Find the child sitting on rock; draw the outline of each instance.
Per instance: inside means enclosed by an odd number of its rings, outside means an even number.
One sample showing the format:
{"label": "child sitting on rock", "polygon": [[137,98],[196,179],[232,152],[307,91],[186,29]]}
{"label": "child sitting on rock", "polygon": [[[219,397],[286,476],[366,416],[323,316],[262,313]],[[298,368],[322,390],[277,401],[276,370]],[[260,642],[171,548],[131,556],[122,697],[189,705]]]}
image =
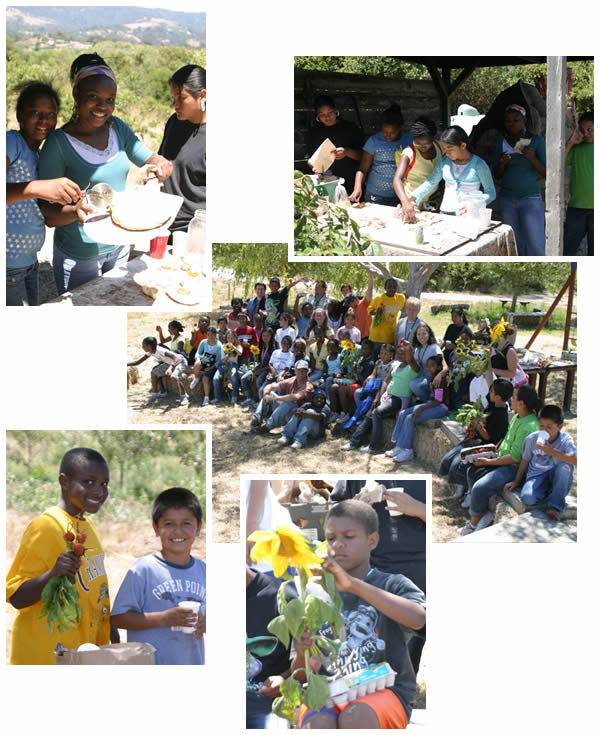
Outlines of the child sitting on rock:
{"label": "child sitting on rock", "polygon": [[505,490],[517,489],[525,476],[525,481],[521,490],[521,499],[524,504],[529,505],[547,504],[546,516],[557,521],[565,507],[565,501],[572,484],[574,468],[577,464],[577,450],[572,438],[567,432],[562,431],[564,420],[560,407],[555,405],[546,405],[539,413],[539,430],[529,435],[523,444],[522,457],[515,480],[505,485]]}
{"label": "child sitting on rock", "polygon": [[321,438],[325,437],[325,430],[331,416],[331,411],[327,405],[325,391],[317,388],[313,393],[310,401],[293,410],[292,416],[284,427],[282,436],[278,440],[279,444],[286,445],[292,442],[291,449],[304,449],[308,437]]}

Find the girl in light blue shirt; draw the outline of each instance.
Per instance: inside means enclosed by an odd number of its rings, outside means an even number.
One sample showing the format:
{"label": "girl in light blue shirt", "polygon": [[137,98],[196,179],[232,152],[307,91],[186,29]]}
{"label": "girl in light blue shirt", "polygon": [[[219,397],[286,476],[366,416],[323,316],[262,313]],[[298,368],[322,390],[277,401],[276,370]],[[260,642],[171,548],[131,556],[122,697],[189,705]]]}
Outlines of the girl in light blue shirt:
{"label": "girl in light blue shirt", "polygon": [[435,169],[429,179],[416,189],[411,196],[418,206],[428,194],[436,188],[443,178],[445,185],[445,191],[440,210],[441,214],[465,214],[467,205],[462,204],[461,199],[465,195],[483,188],[483,193],[486,205],[495,200],[496,193],[491,172],[487,164],[478,156],[470,152],[468,148],[468,137],[465,131],[458,126],[451,126],[442,133],[440,140],[444,148],[445,154],[436,165]]}

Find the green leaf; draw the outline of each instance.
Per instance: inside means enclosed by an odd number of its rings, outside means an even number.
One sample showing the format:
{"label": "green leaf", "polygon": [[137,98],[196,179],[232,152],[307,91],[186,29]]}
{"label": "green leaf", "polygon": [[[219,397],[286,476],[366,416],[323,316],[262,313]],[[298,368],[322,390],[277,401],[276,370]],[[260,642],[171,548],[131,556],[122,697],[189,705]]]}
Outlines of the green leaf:
{"label": "green leaf", "polygon": [[296,707],[282,696],[277,698],[273,701],[272,710],[274,714],[289,721],[292,728],[295,727],[296,715]]}
{"label": "green leaf", "polygon": [[301,703],[301,695],[302,689],[298,680],[293,677],[289,677],[283,681],[280,687],[281,694],[295,707],[299,706]]}
{"label": "green leaf", "polygon": [[267,626],[268,631],[277,637],[286,648],[289,646],[290,641],[289,628],[283,615],[281,615],[271,620]]}
{"label": "green leaf", "polygon": [[322,618],[320,604],[320,600],[313,595],[310,595],[307,599],[305,612],[307,624],[311,631],[312,632],[318,630],[322,623]]}
{"label": "green leaf", "polygon": [[342,602],[335,583],[335,579],[331,573],[323,569],[321,580],[321,585],[329,595],[335,608],[341,611],[342,607]]}
{"label": "green leaf", "polygon": [[284,614],[285,610],[287,606],[286,591],[286,587],[290,580],[287,580],[282,583],[279,588],[277,594],[277,608],[280,614]]}
{"label": "green leaf", "polygon": [[304,612],[304,605],[299,599],[293,599],[288,602],[284,617],[288,628],[294,638],[299,639],[303,633],[305,625]]}
{"label": "green leaf", "polygon": [[309,672],[307,679],[307,689],[305,693],[304,702],[310,710],[318,711],[323,708],[329,696],[329,690],[327,680],[325,676],[320,675]]}

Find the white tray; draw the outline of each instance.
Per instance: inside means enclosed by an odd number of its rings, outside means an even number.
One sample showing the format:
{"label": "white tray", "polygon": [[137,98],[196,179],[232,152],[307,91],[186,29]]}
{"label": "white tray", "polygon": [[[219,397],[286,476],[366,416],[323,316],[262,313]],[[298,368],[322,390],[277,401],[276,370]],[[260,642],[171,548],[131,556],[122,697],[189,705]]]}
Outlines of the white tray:
{"label": "white tray", "polygon": [[[162,198],[165,205],[165,211],[169,216],[165,223],[158,228],[141,232],[134,232],[126,230],[114,224],[110,216],[95,222],[83,222],[83,230],[85,235],[96,243],[118,246],[133,244],[139,249],[149,248],[150,240],[164,232],[173,222],[183,202],[183,197],[160,192],[158,196]],[[91,219],[103,213],[96,211],[87,219]]]}

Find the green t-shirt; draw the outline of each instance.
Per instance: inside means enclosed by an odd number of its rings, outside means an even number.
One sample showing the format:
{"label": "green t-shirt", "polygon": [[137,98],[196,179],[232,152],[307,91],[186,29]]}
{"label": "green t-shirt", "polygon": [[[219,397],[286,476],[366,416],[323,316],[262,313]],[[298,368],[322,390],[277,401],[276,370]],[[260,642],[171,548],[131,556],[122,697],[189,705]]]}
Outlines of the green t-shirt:
{"label": "green t-shirt", "polygon": [[571,167],[570,180],[570,193],[569,206],[574,208],[585,209],[594,209],[594,143],[581,142],[570,149],[567,155],[566,165]]}
{"label": "green t-shirt", "polygon": [[392,371],[390,382],[388,385],[387,391],[390,395],[401,398],[411,396],[410,383],[414,378],[419,376],[419,373],[414,371],[409,365],[407,365],[398,369],[400,362],[395,362]]}
{"label": "green t-shirt", "polygon": [[508,454],[512,456],[514,464],[518,465],[521,461],[523,444],[527,436],[534,432],[539,430],[539,423],[536,414],[532,413],[522,418],[517,415],[513,416],[504,439],[501,444],[499,452],[499,457]]}

